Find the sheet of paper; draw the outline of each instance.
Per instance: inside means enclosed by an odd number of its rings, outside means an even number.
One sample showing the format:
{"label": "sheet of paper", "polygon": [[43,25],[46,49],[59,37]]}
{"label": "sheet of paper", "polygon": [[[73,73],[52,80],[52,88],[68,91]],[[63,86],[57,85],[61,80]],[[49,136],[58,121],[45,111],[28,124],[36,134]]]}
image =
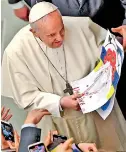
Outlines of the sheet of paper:
{"label": "sheet of paper", "polygon": [[114,101],[115,95],[113,95],[113,96],[110,100],[110,101],[105,104],[109,103],[108,104],[108,105],[104,107],[106,108],[101,108],[97,109],[97,111],[99,114],[104,120],[108,117],[112,110],[114,105]]}
{"label": "sheet of paper", "polygon": [[[114,45],[115,49],[114,48],[116,55],[116,72],[118,72],[114,75],[115,79],[116,85],[114,85],[115,90],[116,90],[118,82],[120,77],[122,64],[123,62],[124,57],[124,53],[122,45],[115,39],[116,38],[112,36],[110,32],[108,32],[105,43],[104,44],[105,49],[108,50],[109,48],[113,48],[110,46],[113,45]],[[109,101],[107,103],[97,110],[97,111],[101,117],[105,120],[111,112],[113,108],[114,104],[115,93],[111,99],[109,99]],[[102,52],[101,55],[102,60],[105,64],[104,60],[103,56],[102,56],[104,52]],[[108,40],[111,39],[110,41]],[[110,43],[111,40],[111,44]],[[112,59],[112,56],[111,57]],[[114,84],[114,81],[113,82]]]}
{"label": "sheet of paper", "polygon": [[80,98],[79,104],[83,113],[88,113],[93,111],[99,108],[103,105],[111,98],[114,93],[114,88],[112,86],[112,72],[111,66],[109,62],[105,63],[100,69],[96,71],[94,70],[86,77],[77,81],[75,81],[72,83],[71,84],[75,92],[76,91],[80,91],[78,92],[84,95]]}
{"label": "sheet of paper", "polygon": [[97,111],[103,119],[106,119],[109,114],[111,113],[114,103],[115,93],[120,76],[122,63],[123,63],[124,54],[122,46],[119,43],[112,34],[108,31],[105,42],[104,43],[102,47],[101,56],[98,63],[94,69],[89,75],[82,79],[72,82],[71,84],[75,92],[78,92],[83,94],[79,101],[80,106],[83,113],[87,113],[97,110]]}

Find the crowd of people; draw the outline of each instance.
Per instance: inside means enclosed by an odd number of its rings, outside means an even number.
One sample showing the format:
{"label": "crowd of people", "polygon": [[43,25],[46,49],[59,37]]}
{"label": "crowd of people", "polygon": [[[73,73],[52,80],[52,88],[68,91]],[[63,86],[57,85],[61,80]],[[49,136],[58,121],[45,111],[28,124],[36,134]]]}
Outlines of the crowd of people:
{"label": "crowd of people", "polygon": [[[8,149],[8,148],[12,149],[16,149],[16,152],[28,152],[28,147],[29,145],[34,143],[40,141],[41,131],[42,130],[36,127],[36,126],[45,114],[46,115],[50,115],[50,114],[47,110],[43,110],[37,109],[39,110],[33,110],[30,112],[28,114],[24,123],[24,125],[22,125],[22,128],[20,138],[18,134],[15,129],[14,132],[15,142],[9,141],[10,140],[5,140],[5,138],[2,133],[1,139],[2,143],[2,147],[0,148],[4,149]],[[74,151],[72,148],[72,143],[74,147],[73,140],[75,139],[71,138],[64,143],[60,144],[57,148],[56,152],[72,152],[72,150]],[[79,143],[78,146],[81,150],[81,151],[86,152],[84,151],[88,152],[90,150],[97,152],[97,149],[95,143]],[[56,131],[49,131],[47,137],[46,135],[44,143],[46,147],[52,143],[53,143],[53,135],[56,134],[57,136],[58,132]],[[2,107],[1,114],[1,119],[7,121],[9,121],[12,116],[13,115],[9,114],[9,109],[7,109],[4,107]],[[75,152],[80,152],[78,151],[75,150]]]}
{"label": "crowd of people", "polygon": [[[52,138],[53,134],[57,134],[67,136],[68,140],[57,147],[57,152],[63,152],[82,151],[87,152],[91,150],[95,152],[101,149],[116,151],[126,151],[126,130],[125,132],[126,123],[124,118],[125,114],[125,104],[121,97],[120,90],[124,90],[123,86],[126,81],[123,77],[125,74],[125,58],[122,70],[122,75],[121,80],[124,84],[120,83],[117,92],[117,102],[115,101],[113,109],[111,113],[106,120],[102,120],[100,116],[94,111],[83,115],[78,100],[83,95],[72,92],[70,84],[71,82],[82,78],[88,75],[93,69],[99,56],[99,50],[106,36],[106,29],[109,29],[116,34],[118,40],[123,45],[124,51],[126,48],[126,38],[125,11],[126,5],[125,0],[115,0],[112,7],[111,1],[74,0],[67,1],[55,0],[46,2],[41,0],[37,1],[25,1],[26,3],[20,0],[8,0],[9,4],[14,10],[15,15],[21,19],[30,23],[20,30],[15,36],[5,50],[2,63],[2,76],[3,78],[2,95],[9,97],[12,97],[17,105],[25,110],[30,111],[22,127],[20,138],[15,130],[15,141],[14,143],[5,139],[3,135],[1,136],[2,140],[2,148],[15,148],[20,152],[28,152],[28,145],[29,145],[42,140],[40,138],[42,129],[44,141],[45,146],[48,147],[53,142]],[[3,120],[7,121],[13,116],[9,114],[9,109],[2,108],[1,114]],[[40,122],[40,129],[35,126]],[[122,108],[123,115],[121,112],[118,103]],[[117,9],[118,6],[118,11],[112,11]]]}

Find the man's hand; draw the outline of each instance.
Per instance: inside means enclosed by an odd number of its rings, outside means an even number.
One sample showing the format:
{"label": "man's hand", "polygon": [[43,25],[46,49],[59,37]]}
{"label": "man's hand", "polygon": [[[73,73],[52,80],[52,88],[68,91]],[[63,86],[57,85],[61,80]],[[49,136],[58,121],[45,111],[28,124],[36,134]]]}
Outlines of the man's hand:
{"label": "man's hand", "polygon": [[58,132],[56,131],[49,131],[47,137],[45,139],[44,143],[46,147],[51,144],[53,143],[53,135],[58,135]]}
{"label": "man's hand", "polygon": [[80,110],[79,101],[79,99],[82,95],[75,93],[77,94],[74,94],[70,96],[66,96],[62,98],[61,97],[60,103],[62,108],[65,108],[77,110],[77,111]]}
{"label": "man's hand", "polygon": [[89,151],[96,152],[98,151],[95,144],[91,143],[79,143],[78,146],[82,151],[87,152],[91,152]]}
{"label": "man's hand", "polygon": [[23,7],[19,9],[15,9],[14,12],[14,14],[19,18],[25,21],[28,21],[30,19],[28,18],[30,10],[28,10],[30,9],[26,6]]}
{"label": "man's hand", "polygon": [[56,148],[56,152],[73,152],[72,147],[73,142],[73,138],[71,138],[67,140],[62,144],[61,144]]}
{"label": "man's hand", "polygon": [[116,28],[112,28],[112,32],[118,33],[122,35],[123,37],[123,46],[125,50],[126,48],[126,25],[122,25],[122,26]]}
{"label": "man's hand", "polygon": [[17,132],[15,130],[14,133],[14,138],[15,142],[9,141],[10,140],[5,140],[5,138],[1,132],[1,142],[2,140],[1,149],[4,150],[5,150],[9,148],[12,149],[16,149],[16,152],[18,152],[19,145],[20,139],[20,138]]}
{"label": "man's hand", "polygon": [[17,132],[15,130],[14,133],[14,138],[15,142],[7,141],[8,145],[9,145],[10,149],[15,149],[16,151],[17,152],[18,152],[20,140],[20,138]]}
{"label": "man's hand", "polygon": [[1,149],[4,150],[10,148],[2,133],[1,134]]}
{"label": "man's hand", "polygon": [[7,121],[11,119],[10,118],[12,117],[12,114],[9,114],[10,109],[6,109],[5,107],[2,107],[1,112],[1,120]]}
{"label": "man's hand", "polygon": [[44,115],[50,115],[50,113],[46,110],[39,109],[35,109],[35,110],[30,111],[28,114],[24,124],[36,124],[34,125],[38,124]]}

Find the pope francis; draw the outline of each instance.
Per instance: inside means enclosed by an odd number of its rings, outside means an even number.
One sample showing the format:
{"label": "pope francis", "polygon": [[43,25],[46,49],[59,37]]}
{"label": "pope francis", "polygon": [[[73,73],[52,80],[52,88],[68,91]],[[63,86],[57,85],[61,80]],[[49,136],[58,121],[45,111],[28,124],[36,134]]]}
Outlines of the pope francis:
{"label": "pope francis", "polygon": [[50,3],[46,2],[40,2],[33,7],[30,12],[29,19],[30,25],[27,26],[21,29],[12,40],[6,49],[4,53],[2,65],[2,95],[12,97],[17,105],[22,108],[27,110],[36,109],[46,109],[53,115],[44,117],[40,125],[41,125],[43,136],[50,130],[57,130],[62,135],[69,137],[73,137],[76,143],[85,142],[96,143],[97,147],[115,151],[122,151],[126,150],[126,123],[116,101],[113,110],[107,119],[103,120],[95,111],[84,115],[80,110],[78,102],[80,95],[78,94],[73,94],[70,82],[83,78],[91,72],[95,66],[95,64],[100,54],[100,47],[106,36],[106,30],[94,23],[87,17],[62,17],[57,7]]}

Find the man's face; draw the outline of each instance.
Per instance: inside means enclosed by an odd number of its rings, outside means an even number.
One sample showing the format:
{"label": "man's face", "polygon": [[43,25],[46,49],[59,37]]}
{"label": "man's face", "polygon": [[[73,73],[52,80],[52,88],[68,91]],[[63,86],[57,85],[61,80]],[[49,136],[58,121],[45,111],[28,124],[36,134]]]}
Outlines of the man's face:
{"label": "man's face", "polygon": [[42,23],[39,23],[38,27],[39,27],[38,37],[48,46],[51,48],[56,48],[60,47],[63,43],[65,31],[64,29],[64,25],[62,19],[62,18],[58,11],[55,11],[51,13],[43,19],[44,20],[40,22]]}

